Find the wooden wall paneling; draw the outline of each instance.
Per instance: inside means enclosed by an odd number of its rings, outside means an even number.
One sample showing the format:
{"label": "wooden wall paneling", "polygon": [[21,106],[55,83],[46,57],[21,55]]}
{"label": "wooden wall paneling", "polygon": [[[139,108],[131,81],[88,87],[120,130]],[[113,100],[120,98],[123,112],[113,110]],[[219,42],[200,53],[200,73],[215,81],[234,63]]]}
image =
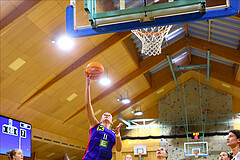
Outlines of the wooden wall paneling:
{"label": "wooden wall paneling", "polygon": [[[64,9],[58,4],[56,5],[50,9],[47,13],[42,16],[41,18],[34,22],[38,27],[42,29],[47,25],[56,19],[57,17],[58,16],[65,12],[65,9]],[[56,1],[51,1],[54,2]]]}
{"label": "wooden wall paneling", "polygon": [[[123,47],[122,43],[117,43],[117,44],[113,46],[107,50],[106,51],[103,55],[106,59],[116,71],[120,77],[124,76],[128,75],[127,74],[137,68],[135,64],[131,59],[129,55]],[[119,58],[116,58],[117,57]]]}
{"label": "wooden wall paneling", "polygon": [[99,35],[88,37],[89,41],[95,46],[97,46],[103,42],[107,39],[114,35],[116,33],[111,33],[109,34],[105,34]]}
{"label": "wooden wall paneling", "polygon": [[[12,38],[11,41],[8,41],[11,43],[16,47],[20,49],[22,49],[22,51],[24,51],[23,49],[27,50],[29,48],[33,47],[33,43],[27,43],[30,46],[26,46],[26,43],[25,45],[25,46],[21,46],[27,41],[31,42],[29,40],[33,34],[39,30],[39,28],[34,25],[29,19],[26,18],[21,21],[20,25],[25,27],[23,31],[21,32],[20,33],[18,28],[15,29],[17,30],[11,30],[13,31],[12,33],[6,32],[7,35],[15,35],[13,40]],[[26,49],[24,48],[27,48],[27,49]]]}
{"label": "wooden wall paneling", "polygon": [[[6,7],[6,10],[10,11],[8,12],[9,14],[5,13],[7,14],[3,17],[1,17],[1,21],[0,24],[1,22],[0,30],[4,30],[2,29],[4,28],[14,21],[15,20],[19,18],[17,17],[22,17],[20,16],[29,10],[34,6],[40,2],[40,0],[30,1],[25,1],[21,0],[19,1],[15,1],[17,2],[12,1],[11,4],[13,4],[16,8],[12,9],[14,8],[9,9],[9,7]],[[24,3],[21,3],[22,2]]]}
{"label": "wooden wall paneling", "polygon": [[2,56],[2,49],[9,44],[8,43],[8,42],[1,37],[0,40],[1,46],[0,44],[1,54]]}
{"label": "wooden wall paneling", "polygon": [[21,36],[25,31],[26,28],[30,25],[32,25],[32,22],[27,18],[23,16],[24,17],[20,17],[15,23],[11,27],[4,29],[5,30],[1,32],[2,39],[3,38],[9,42],[21,42],[21,38],[24,39],[25,39],[25,37],[21,37]]}
{"label": "wooden wall paneling", "polygon": [[1,4],[0,8],[1,10],[0,20],[1,20],[13,11],[16,7],[13,3],[10,2],[12,1],[2,1]]}
{"label": "wooden wall paneling", "polygon": [[28,40],[26,40],[18,47],[19,49],[20,50],[24,52],[26,52],[30,51],[30,50],[34,45],[35,44],[31,41],[27,39]]}
{"label": "wooden wall paneling", "polygon": [[[235,85],[236,87],[240,87],[240,83],[237,81],[235,81],[234,76],[233,67],[227,65],[221,64],[217,62],[212,61],[210,62],[211,66],[210,73],[210,77],[223,81],[232,85]],[[206,59],[201,58],[196,56],[192,56],[192,64],[202,64],[206,63]]]}
{"label": "wooden wall paneling", "polygon": [[41,65],[42,64],[37,63],[31,59],[29,58],[26,62],[22,67],[24,71],[20,73],[22,74],[18,76],[19,79],[25,82],[31,86],[37,89],[38,88],[42,85],[43,82],[53,76],[52,72],[51,72]]}
{"label": "wooden wall paneling", "polygon": [[41,28],[41,21],[46,21],[42,18],[46,15],[47,15],[50,10],[58,5],[58,2],[56,1],[41,1],[43,2],[39,4],[34,10],[30,12],[27,16],[32,22],[40,28]]}
{"label": "wooden wall paneling", "polygon": [[1,95],[1,99],[0,104],[1,104],[0,111],[1,114],[6,116],[9,117],[13,117],[13,115],[17,112],[17,108],[19,105],[20,104],[13,101],[10,101],[12,100],[6,98],[2,96]]}
{"label": "wooden wall paneling", "polygon": [[57,32],[55,36],[56,36],[57,35],[61,35],[65,34],[65,21],[63,21],[65,18],[65,13],[66,12],[62,11],[57,15],[55,16],[57,17],[55,17],[47,24],[40,29],[46,34],[49,34],[51,35],[49,36],[53,36],[55,35],[52,35],[49,33],[53,32],[56,28],[61,28],[59,27],[63,28],[63,29]]}
{"label": "wooden wall paneling", "polygon": [[21,52],[23,51],[18,51],[16,47],[15,47],[11,44],[9,44],[5,46],[1,51],[1,59],[2,57],[1,66],[1,70],[3,70],[8,73],[14,73],[14,71],[8,67],[11,63],[12,63],[18,58],[25,53]]}
{"label": "wooden wall paneling", "polygon": [[[149,88],[149,85],[145,80],[144,76],[140,76],[136,77],[133,81],[131,81],[126,85],[128,85],[130,89],[130,93],[128,94],[132,97],[133,97],[138,94],[143,92],[144,91]],[[131,92],[132,92],[132,96],[131,96]]]}
{"label": "wooden wall paneling", "polygon": [[[11,84],[5,85],[8,87],[3,87],[5,88],[1,89],[1,95],[5,97],[15,101],[15,102],[19,102],[19,103],[25,99],[26,99],[26,96],[30,93],[35,90],[35,89],[24,82],[18,79],[14,79],[13,77],[12,81],[13,80]],[[5,82],[4,84],[6,84]]]}

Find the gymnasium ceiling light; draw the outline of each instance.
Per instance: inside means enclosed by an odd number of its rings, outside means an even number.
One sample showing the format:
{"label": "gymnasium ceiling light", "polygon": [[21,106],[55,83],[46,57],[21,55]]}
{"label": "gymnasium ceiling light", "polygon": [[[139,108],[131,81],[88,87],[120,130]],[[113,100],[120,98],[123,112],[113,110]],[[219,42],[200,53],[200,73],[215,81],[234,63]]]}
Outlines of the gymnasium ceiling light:
{"label": "gymnasium ceiling light", "polygon": [[141,110],[141,106],[139,111],[137,110],[132,110],[132,112],[135,116],[139,116],[143,115],[143,112]]}
{"label": "gymnasium ceiling light", "polygon": [[118,98],[117,100],[123,103],[124,104],[128,104],[132,101],[128,98]]}
{"label": "gymnasium ceiling light", "polygon": [[123,103],[124,104],[129,104],[131,101],[128,96],[128,92],[126,90],[126,93],[121,95],[120,94],[121,98],[118,98],[117,101],[119,101]]}
{"label": "gymnasium ceiling light", "polygon": [[110,78],[108,76],[108,71],[106,68],[105,71],[106,75],[105,73],[106,76],[102,77],[99,81],[100,84],[104,86],[108,86],[111,82]]}
{"label": "gymnasium ceiling light", "polygon": [[135,114],[135,116],[139,116],[143,115],[143,112],[141,111],[133,111],[131,112]]}
{"label": "gymnasium ceiling light", "polygon": [[67,36],[63,36],[59,37],[56,41],[54,40],[51,42],[57,45],[60,49],[67,51],[73,48],[74,44],[74,41],[70,38]]}

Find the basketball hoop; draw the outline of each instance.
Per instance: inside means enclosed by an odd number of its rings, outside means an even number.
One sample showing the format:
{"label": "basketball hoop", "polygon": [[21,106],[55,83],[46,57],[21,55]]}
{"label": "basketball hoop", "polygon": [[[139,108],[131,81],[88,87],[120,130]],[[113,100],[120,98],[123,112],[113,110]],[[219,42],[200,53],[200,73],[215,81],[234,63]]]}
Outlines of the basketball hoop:
{"label": "basketball hoop", "polygon": [[141,156],[143,151],[144,150],[138,150],[138,155]]}
{"label": "basketball hoop", "polygon": [[198,154],[200,153],[194,153],[196,159],[197,157],[198,159]]}
{"label": "basketball hoop", "polygon": [[145,28],[141,29],[131,30],[141,41],[142,43],[142,48],[141,53],[146,54],[144,55],[149,55],[149,56],[153,55],[153,56],[161,54],[161,47],[164,39],[168,34],[172,26],[173,25],[166,25],[168,26],[164,26]]}

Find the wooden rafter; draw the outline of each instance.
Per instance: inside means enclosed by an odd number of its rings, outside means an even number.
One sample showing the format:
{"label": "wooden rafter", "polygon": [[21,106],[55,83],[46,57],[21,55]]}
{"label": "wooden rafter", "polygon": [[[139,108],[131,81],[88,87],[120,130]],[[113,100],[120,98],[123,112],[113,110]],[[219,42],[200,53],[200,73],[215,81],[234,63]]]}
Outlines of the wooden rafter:
{"label": "wooden rafter", "polygon": [[235,80],[240,81],[240,65],[238,64],[234,64],[234,76]]}
{"label": "wooden rafter", "polygon": [[[188,28],[187,23],[184,23],[185,31],[185,36],[188,37],[189,37]],[[190,63],[191,63],[191,52],[190,47],[187,41],[188,54]]]}
{"label": "wooden rafter", "polygon": [[224,46],[211,42],[210,42],[200,39],[193,37],[191,37],[189,43],[189,44],[191,47],[199,49],[205,52],[207,52],[208,49],[210,49],[211,53],[212,54],[227,60],[231,61],[235,63],[240,64],[240,54],[239,50],[234,49],[229,47]]}

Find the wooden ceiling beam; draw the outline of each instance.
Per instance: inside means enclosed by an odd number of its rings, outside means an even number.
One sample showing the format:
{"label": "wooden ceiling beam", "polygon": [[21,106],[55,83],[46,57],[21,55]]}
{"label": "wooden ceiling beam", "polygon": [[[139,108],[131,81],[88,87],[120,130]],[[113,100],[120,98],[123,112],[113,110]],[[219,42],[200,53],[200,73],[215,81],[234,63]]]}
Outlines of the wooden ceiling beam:
{"label": "wooden ceiling beam", "polygon": [[188,42],[191,47],[199,49],[205,52],[207,52],[209,48],[211,52],[211,54],[215,55],[224,59],[226,59],[235,63],[240,64],[240,51],[229,47],[224,46],[211,42],[210,42],[200,39],[194,37],[190,37],[190,38],[189,42]]}
{"label": "wooden ceiling beam", "polygon": [[[220,63],[214,61],[210,61],[210,78],[213,78],[222,81],[226,83],[237,87],[240,88],[240,82],[235,80],[234,73],[234,68],[231,66]],[[192,56],[192,64],[197,65],[202,64],[206,64],[207,59],[203,58],[196,56]],[[205,71],[201,71],[201,73],[206,74]]]}
{"label": "wooden ceiling beam", "polygon": [[74,62],[74,63],[64,70],[62,72],[52,79],[45,85],[36,92],[21,104],[18,108],[18,109],[22,108],[23,105],[27,103],[31,100],[37,96],[41,95],[43,92],[70,73],[81,66],[85,63],[92,59],[94,57],[101,53],[107,49],[123,39],[131,34],[131,32],[127,31],[125,32],[120,32],[116,33],[103,42],[98,45]]}
{"label": "wooden ceiling beam", "polygon": [[[188,27],[187,23],[184,23],[185,31],[185,36],[188,37],[189,37],[188,28]],[[191,50],[189,45],[187,41],[188,54],[190,62],[191,64]]]}
{"label": "wooden ceiling beam", "polygon": [[42,0],[26,0],[22,3],[11,12],[5,17],[0,21],[0,30],[1,30],[8,25],[18,18],[20,16],[26,12],[41,1]]}
{"label": "wooden ceiling beam", "polygon": [[140,57],[139,53],[134,43],[133,42],[132,38],[131,37],[130,35],[129,37],[128,37],[122,41],[122,43],[126,50],[128,54],[129,54],[133,61],[138,67],[139,69],[140,61],[139,63]]}
{"label": "wooden ceiling beam", "polygon": [[234,64],[234,76],[235,80],[240,81],[240,65],[238,64]]}
{"label": "wooden ceiling beam", "polygon": [[[121,112],[135,104],[144,98],[148,96],[159,89],[160,88],[164,86],[170,82],[173,81],[173,77],[171,71],[169,67],[165,67],[165,68],[159,71],[152,75],[152,88],[150,88],[140,94],[131,100],[131,103],[127,105],[123,105],[120,109],[111,114],[114,116],[117,115],[119,111]],[[234,70],[233,67],[219,63],[214,61],[210,61],[210,78],[213,78],[224,82],[225,83],[235,86],[239,88],[240,88],[240,82],[235,80],[233,74]],[[206,59],[193,55],[192,56],[192,65],[206,64]],[[188,65],[188,61],[182,61],[180,66]],[[206,75],[205,70],[201,70],[200,73]]]}
{"label": "wooden ceiling beam", "polygon": [[150,88],[152,87],[152,80],[150,71],[147,72],[143,74],[143,75],[147,83]]}
{"label": "wooden ceiling beam", "polygon": [[[155,66],[166,60],[166,56],[168,53],[170,57],[171,56],[175,54],[181,50],[185,47],[185,38],[183,38],[179,40],[163,49],[161,54],[157,56],[151,56],[147,58],[140,62],[139,68],[126,76],[122,79],[117,82],[112,86],[107,89],[99,95],[93,99],[92,99],[91,103],[93,104],[97,102],[105,97],[118,89],[128,83],[132,80],[141,75],[145,73]],[[85,110],[85,106],[82,106],[81,108],[68,118],[64,121],[64,123],[68,121],[80,113]]]}

